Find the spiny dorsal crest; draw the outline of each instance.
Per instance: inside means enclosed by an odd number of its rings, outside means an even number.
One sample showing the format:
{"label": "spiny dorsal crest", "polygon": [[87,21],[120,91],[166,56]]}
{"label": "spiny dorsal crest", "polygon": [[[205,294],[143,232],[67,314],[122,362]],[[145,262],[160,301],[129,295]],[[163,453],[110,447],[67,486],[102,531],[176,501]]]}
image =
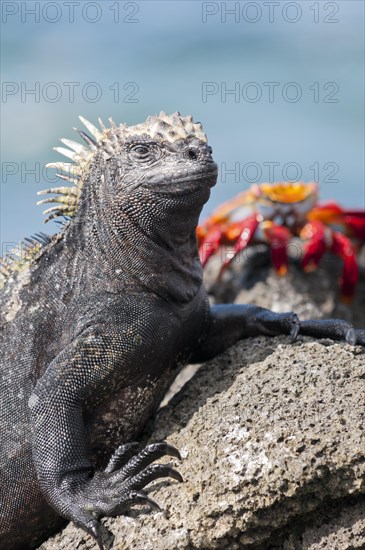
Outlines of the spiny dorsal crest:
{"label": "spiny dorsal crest", "polygon": [[21,243],[17,245],[2,258],[0,258],[0,290],[4,287],[7,279],[14,273],[22,271],[32,264],[32,263],[42,252],[45,247],[52,242],[52,237],[42,232],[40,232],[29,238],[25,238]]}
{"label": "spiny dorsal crest", "polygon": [[87,147],[72,140],[64,139],[59,140],[69,148],[55,146],[55,150],[73,161],[73,163],[67,162],[53,162],[46,165],[58,170],[58,177],[73,184],[72,186],[66,186],[51,188],[38,192],[39,195],[49,193],[58,195],[41,200],[36,204],[55,203],[59,204],[44,211],[47,216],[44,223],[59,216],[75,216],[80,197],[83,183],[85,170],[92,160],[96,152],[100,152],[107,158],[116,154],[125,141],[132,136],[142,136],[163,142],[173,143],[181,139],[195,137],[206,143],[207,138],[200,123],[194,123],[191,115],[184,117],[177,111],[171,115],[162,112],[158,115],[148,117],[145,122],[131,126],[124,124],[117,125],[110,119],[111,128],[106,128],[99,117],[100,130],[87,120],[80,116],[81,121],[93,137],[92,138],[81,130],[76,130],[86,143]]}

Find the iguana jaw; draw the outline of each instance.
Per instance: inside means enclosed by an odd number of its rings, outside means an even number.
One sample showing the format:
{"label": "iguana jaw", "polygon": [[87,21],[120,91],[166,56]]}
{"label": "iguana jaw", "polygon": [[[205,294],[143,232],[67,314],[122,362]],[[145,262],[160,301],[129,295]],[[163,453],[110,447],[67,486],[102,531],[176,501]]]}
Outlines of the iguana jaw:
{"label": "iguana jaw", "polygon": [[194,194],[199,201],[198,197],[201,196],[203,204],[209,199],[210,192],[208,192],[217,182],[218,169],[216,164],[212,162],[208,167],[204,167],[197,170],[195,174],[190,172],[188,175],[181,177],[176,177],[173,181],[166,182],[165,178],[160,174],[156,174],[156,179],[150,179],[148,183],[156,186],[154,191],[161,196],[176,198],[174,197],[186,197]]}

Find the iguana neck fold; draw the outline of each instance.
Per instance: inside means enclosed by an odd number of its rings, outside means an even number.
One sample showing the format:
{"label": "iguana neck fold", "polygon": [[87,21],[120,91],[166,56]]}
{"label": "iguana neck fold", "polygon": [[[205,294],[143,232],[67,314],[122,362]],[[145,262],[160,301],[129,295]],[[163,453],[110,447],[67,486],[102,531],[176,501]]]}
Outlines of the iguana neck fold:
{"label": "iguana neck fold", "polygon": [[149,197],[145,189],[141,188],[139,192],[135,191],[120,204],[117,200],[91,201],[89,197],[84,201],[79,213],[83,223],[77,224],[78,215],[74,221],[75,227],[82,232],[85,238],[84,253],[88,256],[87,269],[92,271],[94,280],[98,280],[98,285],[107,291],[152,292],[166,300],[183,303],[191,300],[198,292],[202,284],[202,269],[197,250],[196,229],[200,212],[203,204],[210,194],[204,187],[200,192],[170,202],[155,195]]}

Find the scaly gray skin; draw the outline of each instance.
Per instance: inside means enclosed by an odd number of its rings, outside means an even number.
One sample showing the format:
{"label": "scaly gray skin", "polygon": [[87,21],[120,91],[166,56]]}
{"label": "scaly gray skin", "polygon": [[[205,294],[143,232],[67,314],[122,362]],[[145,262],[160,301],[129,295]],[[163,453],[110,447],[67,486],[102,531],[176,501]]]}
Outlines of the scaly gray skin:
{"label": "scaly gray skin", "polygon": [[[142,489],[153,479],[168,476],[180,480],[179,474],[168,466],[151,464],[164,454],[179,457],[178,451],[165,443],[152,444],[139,453],[133,440],[156,409],[179,369],[189,361],[204,361],[218,354],[241,338],[263,334],[290,334],[294,340],[298,333],[365,343],[364,331],[356,331],[344,321],[309,321],[301,323],[294,313],[277,314],[254,306],[233,305],[210,307],[202,281],[202,269],[198,256],[195,232],[200,212],[217,178],[217,168],[203,134],[194,132],[170,141],[162,134],[137,132],[120,139],[115,151],[107,156],[100,143],[93,145],[93,153],[83,166],[82,189],[73,220],[22,270],[10,276],[1,294],[1,306],[5,314],[2,329],[1,403],[0,418],[1,441],[0,464],[0,547],[8,550],[35,547],[68,518],[95,537],[101,549],[112,545],[112,537],[98,519],[121,514],[133,503],[151,503]],[[108,464],[106,459],[117,448]]]}

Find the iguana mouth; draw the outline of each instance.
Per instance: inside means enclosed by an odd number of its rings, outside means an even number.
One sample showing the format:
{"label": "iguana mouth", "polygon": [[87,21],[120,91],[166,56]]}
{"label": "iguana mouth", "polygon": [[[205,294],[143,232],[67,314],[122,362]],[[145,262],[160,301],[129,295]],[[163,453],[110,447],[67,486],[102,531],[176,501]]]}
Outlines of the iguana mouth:
{"label": "iguana mouth", "polygon": [[[160,195],[177,196],[185,196],[193,194],[207,188],[212,188],[217,182],[218,169],[214,162],[214,167],[202,168],[192,173],[187,169],[180,176],[176,174],[166,182],[163,175],[157,174],[155,179],[150,179],[146,184],[150,188],[151,184],[159,186],[153,190]],[[203,185],[196,185],[198,181]],[[189,185],[190,182],[194,185]]]}
{"label": "iguana mouth", "polygon": [[211,187],[215,186],[217,180],[218,170],[217,168],[212,168],[214,169],[207,170],[199,174],[194,175],[190,175],[186,177],[182,178],[177,178],[174,182],[184,183],[185,182],[192,181],[201,180],[207,183]]}

